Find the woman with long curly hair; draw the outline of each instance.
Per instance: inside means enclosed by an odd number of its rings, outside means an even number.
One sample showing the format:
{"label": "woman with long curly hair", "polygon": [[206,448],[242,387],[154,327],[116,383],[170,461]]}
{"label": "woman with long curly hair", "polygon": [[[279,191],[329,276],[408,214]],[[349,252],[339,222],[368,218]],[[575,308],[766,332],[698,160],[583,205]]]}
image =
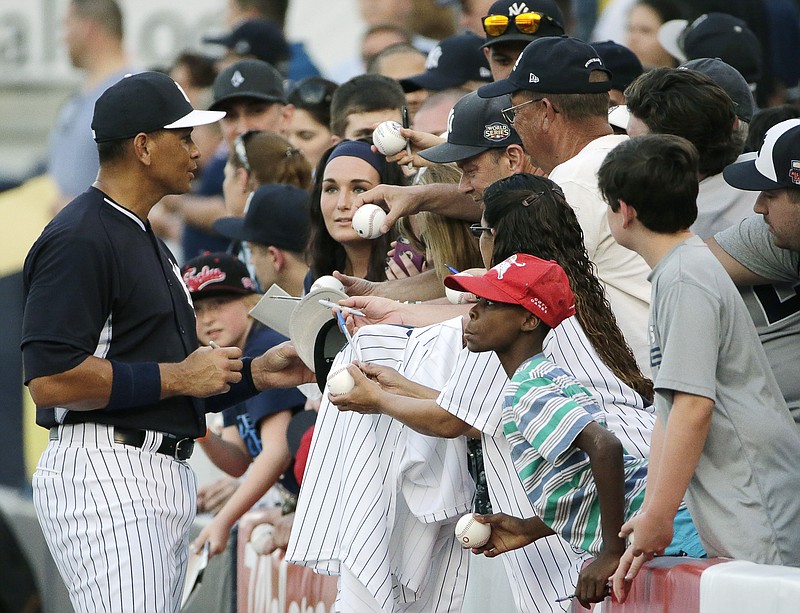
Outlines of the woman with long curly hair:
{"label": "woman with long curly hair", "polygon": [[318,277],[331,274],[335,270],[347,275],[363,278],[372,281],[386,281],[386,254],[396,234],[392,231],[375,239],[364,239],[352,227],[352,217],[355,211],[352,205],[354,197],[380,184],[403,185],[406,179],[398,165],[387,163],[384,157],[371,151],[371,144],[368,140],[341,141],[324,153],[316,169],[315,179],[310,198],[311,230],[307,252],[310,271],[306,285],[307,289]]}
{"label": "woman with long curly hair", "polygon": [[[653,398],[653,382],[640,372],[632,352],[621,332],[584,246],[582,231],[575,214],[558,186],[548,179],[528,174],[517,174],[494,183],[484,193],[484,231],[480,241],[484,259],[496,264],[516,253],[525,253],[559,263],[566,273],[575,297],[576,316],[564,321],[546,340],[544,349],[554,355],[558,364],[571,372],[591,391],[602,398],[609,423],[618,419],[622,422],[608,425],[614,431],[623,430],[629,435],[623,443],[632,455],[647,455],[644,446],[649,450],[649,436],[654,417],[649,406]],[[643,446],[639,453],[628,446],[639,447],[638,440]]]}

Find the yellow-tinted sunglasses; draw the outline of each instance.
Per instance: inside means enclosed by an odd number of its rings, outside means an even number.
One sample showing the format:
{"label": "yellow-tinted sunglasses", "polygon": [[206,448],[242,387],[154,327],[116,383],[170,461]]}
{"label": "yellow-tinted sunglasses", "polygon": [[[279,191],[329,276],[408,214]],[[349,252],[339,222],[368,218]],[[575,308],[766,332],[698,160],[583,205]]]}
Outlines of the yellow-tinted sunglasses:
{"label": "yellow-tinted sunglasses", "polygon": [[[539,13],[533,12],[528,12],[513,16],[514,23],[520,32],[526,34],[533,34],[537,32],[541,21],[545,16]],[[499,36],[507,30],[511,17],[504,15],[488,15],[482,19],[483,28],[487,35],[493,37]]]}

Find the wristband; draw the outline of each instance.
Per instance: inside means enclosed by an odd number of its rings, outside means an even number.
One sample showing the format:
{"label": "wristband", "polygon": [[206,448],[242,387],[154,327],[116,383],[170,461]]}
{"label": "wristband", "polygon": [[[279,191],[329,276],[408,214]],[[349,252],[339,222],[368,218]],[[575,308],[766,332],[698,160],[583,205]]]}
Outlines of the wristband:
{"label": "wristband", "polygon": [[161,401],[161,380],[159,367],[156,362],[147,362],[129,363],[110,360],[113,373],[111,393],[106,409],[113,411],[136,407],[151,405]]}
{"label": "wristband", "polygon": [[253,379],[251,366],[253,358],[242,358],[243,366],[241,373],[243,381],[252,391],[254,393],[260,393],[256,386]]}

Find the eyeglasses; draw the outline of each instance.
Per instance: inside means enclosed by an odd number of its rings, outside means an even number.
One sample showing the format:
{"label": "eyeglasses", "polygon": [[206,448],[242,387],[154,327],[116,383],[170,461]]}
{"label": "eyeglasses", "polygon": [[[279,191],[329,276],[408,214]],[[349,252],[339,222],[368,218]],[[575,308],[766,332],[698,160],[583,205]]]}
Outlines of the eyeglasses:
{"label": "eyeglasses", "polygon": [[[542,19],[551,19],[540,13],[532,12],[528,12],[513,16],[513,21],[519,32],[526,34],[535,34],[538,30]],[[489,15],[482,18],[482,22],[483,28],[487,36],[495,37],[505,33],[511,20],[507,15]]]}
{"label": "eyeglasses", "polygon": [[289,101],[296,104],[298,102],[305,106],[316,106],[324,103],[329,105],[333,95],[328,86],[325,82],[318,80],[306,80],[301,82],[289,93]]}
{"label": "eyeglasses", "polygon": [[259,132],[258,130],[249,130],[247,132],[237,135],[234,141],[234,151],[243,168],[249,172],[252,170],[247,154],[246,147],[246,142],[255,134]]}
{"label": "eyeglasses", "polygon": [[485,233],[491,233],[493,228],[483,227],[479,224],[472,224],[469,228],[472,234],[475,238],[479,238]]}
{"label": "eyeglasses", "polygon": [[[501,110],[501,115],[507,123],[513,125],[519,108],[531,103],[542,101],[547,99],[545,96],[544,97],[531,99],[517,105]],[[550,105],[555,113],[559,113],[559,109],[551,103]]]}

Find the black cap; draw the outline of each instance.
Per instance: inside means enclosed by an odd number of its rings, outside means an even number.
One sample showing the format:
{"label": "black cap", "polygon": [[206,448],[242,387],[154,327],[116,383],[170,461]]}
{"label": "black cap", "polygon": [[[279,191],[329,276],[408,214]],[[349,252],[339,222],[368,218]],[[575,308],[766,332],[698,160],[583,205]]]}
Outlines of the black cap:
{"label": "black cap", "polygon": [[743,121],[750,123],[755,111],[755,102],[750,87],[742,75],[733,67],[719,59],[700,58],[688,61],[677,68],[692,70],[703,73],[709,77],[727,93],[734,103],[737,116]]}
{"label": "black cap", "polygon": [[98,143],[131,138],[142,132],[150,132],[160,129],[174,129],[198,126],[215,122],[224,117],[225,112],[194,110],[183,89],[168,76],[159,72],[143,72],[126,76],[103,92],[96,102],[91,126],[94,139]]}
{"label": "black cap", "polygon": [[284,90],[283,79],[279,72],[267,62],[253,59],[243,59],[232,64],[223,70],[215,79],[212,87],[214,100],[210,107],[213,110],[218,108],[226,101],[238,98],[251,98],[271,102],[286,103],[286,94]]}
{"label": "black cap", "polygon": [[258,59],[276,65],[288,60],[290,53],[289,46],[281,30],[274,22],[264,19],[252,19],[242,23],[225,36],[203,38],[204,42],[222,45],[238,56],[253,56]]}
{"label": "black cap", "polygon": [[491,82],[492,78],[488,62],[481,48],[483,39],[472,32],[464,32],[444,39],[431,50],[427,57],[425,65],[425,72],[399,81],[405,93],[423,89],[438,91],[460,86],[469,81],[478,81]]}
{"label": "black cap", "polygon": [[273,246],[295,252],[304,252],[310,231],[309,195],[305,190],[292,186],[280,184],[267,184],[260,187],[252,194],[244,217],[226,217],[216,220],[213,225],[214,229],[223,236],[235,240],[246,241],[268,246]]}
{"label": "black cap", "polygon": [[[555,0],[499,0],[490,7],[487,15],[505,15],[509,17],[510,21],[508,26],[504,33],[497,36],[486,35],[486,42],[481,46],[488,47],[498,43],[515,41],[520,42],[529,42],[540,36],[561,36],[565,34],[563,13]],[[512,19],[517,15],[532,12],[543,14],[543,18],[540,22],[537,31],[531,35],[519,31]]]}
{"label": "black cap", "polygon": [[479,97],[487,98],[510,94],[521,90],[557,94],[573,94],[607,92],[611,86],[610,81],[590,82],[590,74],[596,70],[601,70],[612,76],[593,47],[579,39],[564,37],[541,37],[531,42],[523,51],[508,78],[478,88]]}
{"label": "black cap", "polygon": [[214,296],[225,295],[246,295],[256,293],[256,284],[249,275],[249,271],[243,262],[231,254],[219,252],[217,253],[207,253],[187,261],[181,269],[181,275],[193,300]]}
{"label": "black cap", "polygon": [[628,48],[616,42],[610,40],[608,41],[590,43],[592,47],[596,50],[606,67],[611,73],[611,89],[623,91],[639,76],[643,73],[643,67],[637,56]]}
{"label": "black cap", "polygon": [[793,189],[800,189],[800,119],[790,119],[777,124],[767,131],[762,145],[755,159],[735,163],[726,167],[723,172],[724,179],[730,185],[738,189],[752,191],[766,191],[786,188]]}
{"label": "black cap", "polygon": [[728,14],[712,12],[702,15],[689,24],[686,20],[674,20],[666,22],[659,28],[658,37],[660,43],[669,53],[683,62],[693,59],[704,58],[718,58],[737,69],[749,84],[761,79],[762,69],[762,50],[760,42],[745,21]]}
{"label": "black cap", "polygon": [[421,157],[435,163],[449,163],[464,160],[494,148],[503,148],[511,144],[521,144],[521,140],[514,128],[503,119],[501,111],[511,105],[510,96],[506,95],[495,98],[481,99],[475,91],[458,100],[451,112],[448,121],[448,129],[447,142],[424,150],[419,153]]}

